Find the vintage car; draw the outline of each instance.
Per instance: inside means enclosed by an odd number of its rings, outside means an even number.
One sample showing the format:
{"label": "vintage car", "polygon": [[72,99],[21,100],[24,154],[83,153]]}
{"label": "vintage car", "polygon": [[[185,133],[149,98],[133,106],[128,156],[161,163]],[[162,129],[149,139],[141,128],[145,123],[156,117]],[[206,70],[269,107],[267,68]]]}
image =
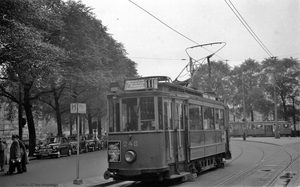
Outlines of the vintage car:
{"label": "vintage car", "polygon": [[101,142],[97,136],[98,135],[92,134],[90,134],[86,136],[86,139],[88,150],[93,151],[97,150],[101,150],[102,149],[102,145]]}
{"label": "vintage car", "polygon": [[[88,149],[86,141],[84,136],[80,136],[79,143],[79,153],[85,152],[86,154],[88,151]],[[77,143],[78,145],[77,139],[77,135],[72,135],[74,136],[69,136],[68,138],[70,142],[72,149],[72,154],[76,154],[77,152]]]}
{"label": "vintage car", "polygon": [[50,137],[46,138],[43,142],[35,147],[34,157],[35,155],[37,158],[38,159],[48,156],[60,158],[62,156],[60,155],[65,155],[69,156],[72,154],[71,145],[67,138],[55,136],[56,137]]}
{"label": "vintage car", "polygon": [[107,135],[98,135],[99,140],[100,138],[101,144],[101,149],[106,149],[107,147]]}

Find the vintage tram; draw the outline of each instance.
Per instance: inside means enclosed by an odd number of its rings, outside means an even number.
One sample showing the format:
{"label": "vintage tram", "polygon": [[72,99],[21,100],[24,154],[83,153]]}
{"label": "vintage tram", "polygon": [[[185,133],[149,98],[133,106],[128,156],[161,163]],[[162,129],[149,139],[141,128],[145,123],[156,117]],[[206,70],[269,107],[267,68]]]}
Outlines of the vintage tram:
{"label": "vintage tram", "polygon": [[[260,137],[270,137],[275,136],[276,122],[274,121],[252,121],[250,122],[245,122],[247,123],[241,122],[231,122],[229,123],[230,127],[230,135],[234,137],[241,137],[245,131],[247,136]],[[278,131],[281,137],[282,136],[291,136],[292,132],[292,125],[290,122],[284,121],[277,121]]]}
{"label": "vintage tram", "polygon": [[231,159],[229,139],[229,126],[228,122],[229,114],[227,105],[222,101],[213,95],[206,94],[197,90],[171,82],[170,78],[163,76],[156,76],[154,77],[147,77],[125,80],[124,89],[119,89],[117,84],[111,84],[111,92],[107,95],[108,103],[108,124],[109,128],[108,137],[108,168],[104,175],[105,179],[113,178],[115,180],[145,181],[154,180],[164,180],[182,177],[182,179],[188,179],[205,170],[216,167],[225,167],[225,159]]}

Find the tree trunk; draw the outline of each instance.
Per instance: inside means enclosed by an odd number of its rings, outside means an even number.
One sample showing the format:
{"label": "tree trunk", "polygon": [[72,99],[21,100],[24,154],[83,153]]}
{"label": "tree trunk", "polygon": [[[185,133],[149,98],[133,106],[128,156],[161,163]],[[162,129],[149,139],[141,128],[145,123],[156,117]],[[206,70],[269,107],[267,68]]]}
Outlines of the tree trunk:
{"label": "tree trunk", "polygon": [[93,134],[93,128],[94,128],[92,124],[92,116],[89,112],[87,115],[88,124],[89,134]]}
{"label": "tree trunk", "polygon": [[98,131],[98,135],[102,135],[102,129],[101,125],[102,127],[101,122],[101,118],[98,118],[98,129],[97,127]]}
{"label": "tree trunk", "polygon": [[24,89],[24,107],[26,115],[28,127],[29,135],[29,156],[33,156],[34,150],[35,152],[36,140],[36,135],[34,122],[33,118],[32,109],[30,102],[29,94],[30,90],[30,86],[25,86]]}
{"label": "tree trunk", "polygon": [[62,127],[61,118],[60,107],[59,102],[59,98],[55,89],[54,91],[53,95],[54,93],[55,107],[56,116],[57,126],[58,136],[62,136]]}
{"label": "tree trunk", "polygon": [[71,113],[69,117],[70,119],[70,123],[69,127],[70,131],[70,136],[74,135],[73,134],[72,130],[73,132],[73,116]]}

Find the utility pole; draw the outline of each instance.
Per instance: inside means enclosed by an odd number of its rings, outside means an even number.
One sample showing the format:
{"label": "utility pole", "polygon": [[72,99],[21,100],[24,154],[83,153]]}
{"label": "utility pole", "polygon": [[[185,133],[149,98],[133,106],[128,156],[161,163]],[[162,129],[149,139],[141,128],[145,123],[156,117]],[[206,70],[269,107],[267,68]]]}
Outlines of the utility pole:
{"label": "utility pole", "polygon": [[243,100],[243,125],[244,123],[243,127],[244,125],[243,130],[243,140],[246,140],[246,135],[247,137],[246,132],[247,127],[246,120],[246,115],[245,100],[245,95],[244,86],[243,71],[242,73],[242,84]]}
{"label": "utility pole", "polygon": [[18,87],[19,94],[18,109],[18,117],[19,133],[19,139],[22,140],[23,140],[23,121],[22,114],[23,116],[22,111],[22,95],[21,84],[20,81]]}
{"label": "utility pole", "polygon": [[277,99],[276,92],[276,88],[275,73],[274,76],[274,110],[275,126],[275,139],[279,139],[280,137],[278,126],[278,122],[277,107]]}
{"label": "utility pole", "polygon": [[[276,83],[275,68],[273,72],[274,84],[274,110],[275,126],[275,139],[279,139],[280,137],[278,126],[278,122],[277,107],[277,102],[276,87],[277,87]],[[275,64],[276,62],[276,57],[271,57],[272,60]]]}

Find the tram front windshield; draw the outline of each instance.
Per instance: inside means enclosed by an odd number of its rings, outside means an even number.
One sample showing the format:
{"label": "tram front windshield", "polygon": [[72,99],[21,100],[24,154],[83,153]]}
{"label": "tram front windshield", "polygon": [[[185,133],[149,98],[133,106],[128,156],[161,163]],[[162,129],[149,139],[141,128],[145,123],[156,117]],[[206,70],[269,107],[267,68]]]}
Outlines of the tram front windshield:
{"label": "tram front windshield", "polygon": [[143,97],[139,98],[126,98],[119,100],[110,100],[109,105],[109,122],[110,126],[109,131],[112,132],[123,132],[140,131],[155,130],[155,120],[154,97]]}

